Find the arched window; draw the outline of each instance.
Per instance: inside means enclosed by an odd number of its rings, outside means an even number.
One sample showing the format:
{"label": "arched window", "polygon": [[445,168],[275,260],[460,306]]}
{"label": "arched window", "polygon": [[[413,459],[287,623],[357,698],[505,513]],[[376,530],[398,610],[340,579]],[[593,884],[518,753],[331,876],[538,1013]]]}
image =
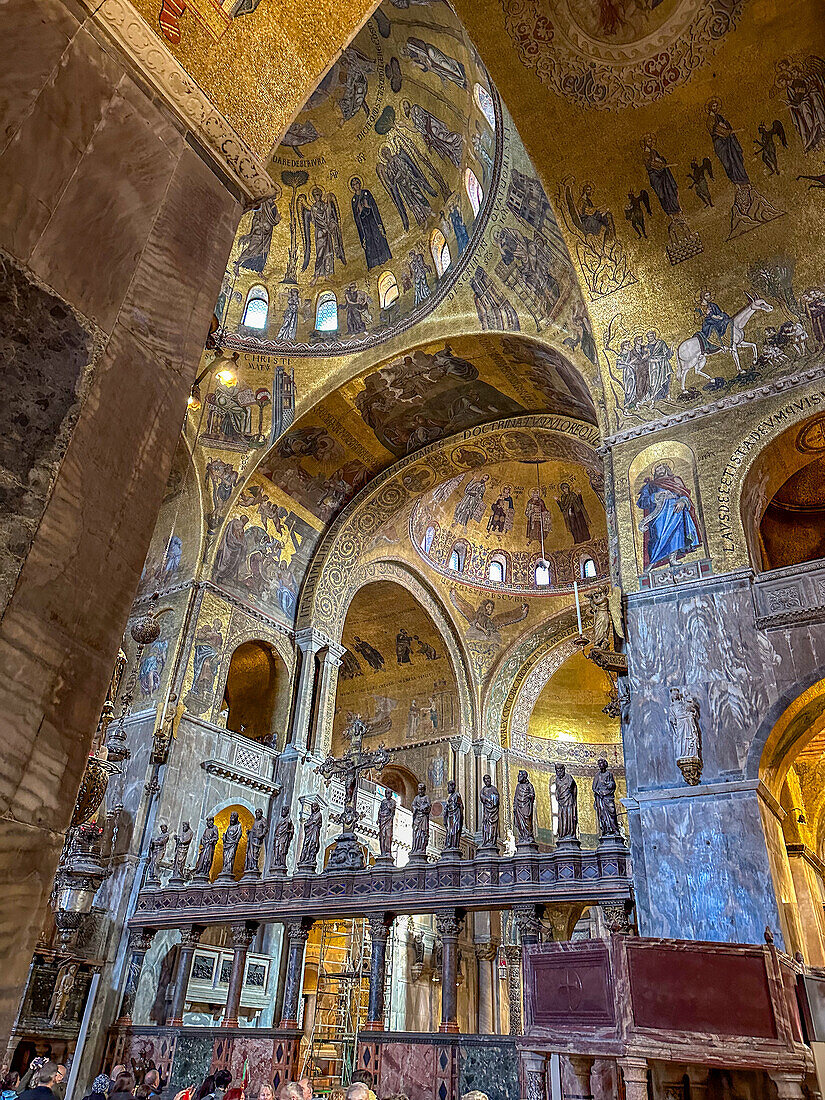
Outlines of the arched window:
{"label": "arched window", "polygon": [[491,582],[498,583],[504,583],[506,578],[506,559],[501,555],[496,554],[492,557],[488,566],[488,578]]}
{"label": "arched window", "polygon": [[428,526],[421,542],[421,546],[424,553],[429,553],[435,534],[435,528],[432,526]]}
{"label": "arched window", "polygon": [[483,199],[483,191],[479,182],[471,167],[465,168],[464,178],[465,188],[475,215],[478,215]]}
{"label": "arched window", "polygon": [[495,111],[493,101],[489,92],[480,84],[476,83],[474,89],[474,94],[475,100],[478,106],[492,130],[496,129],[495,118]]}
{"label": "arched window", "polygon": [[581,566],[582,579],[595,579],[597,576],[597,569],[595,561],[591,558],[587,558],[582,561]]}
{"label": "arched window", "polygon": [[261,330],[265,329],[267,323],[269,302],[268,293],[265,286],[259,284],[251,287],[247,295],[242,321],[245,327]]}
{"label": "arched window", "polygon": [[388,309],[399,299],[399,290],[396,278],[391,271],[386,271],[378,278],[379,305],[381,309]]}
{"label": "arched window", "polygon": [[317,300],[316,311],[316,320],[315,327],[317,332],[336,332],[338,328],[338,304],[334,292],[327,291],[320,294]]}
{"label": "arched window", "polygon": [[430,237],[430,248],[432,256],[438,276],[442,276],[451,263],[451,255],[449,246],[443,234],[439,229],[434,229]]}
{"label": "arched window", "polygon": [[536,563],[535,570],[535,583],[537,587],[544,586],[549,586],[551,581],[549,564],[545,562]]}
{"label": "arched window", "polygon": [[448,568],[454,571],[459,572],[463,571],[467,548],[465,543],[461,542],[455,544],[449,558]]}

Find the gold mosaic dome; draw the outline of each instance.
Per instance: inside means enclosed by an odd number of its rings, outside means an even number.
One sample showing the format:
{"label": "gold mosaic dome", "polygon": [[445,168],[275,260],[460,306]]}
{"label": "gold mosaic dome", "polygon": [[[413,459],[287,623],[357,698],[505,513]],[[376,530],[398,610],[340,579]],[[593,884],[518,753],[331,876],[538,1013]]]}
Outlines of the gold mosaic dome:
{"label": "gold mosaic dome", "polygon": [[413,7],[388,1],[379,8],[326,74],[273,153],[267,168],[277,190],[244,217],[216,311],[222,331],[260,350],[300,353],[347,352],[372,345],[414,325],[444,298],[468,259],[485,224],[497,178],[497,134],[501,121],[497,97],[477,53],[449,6]]}

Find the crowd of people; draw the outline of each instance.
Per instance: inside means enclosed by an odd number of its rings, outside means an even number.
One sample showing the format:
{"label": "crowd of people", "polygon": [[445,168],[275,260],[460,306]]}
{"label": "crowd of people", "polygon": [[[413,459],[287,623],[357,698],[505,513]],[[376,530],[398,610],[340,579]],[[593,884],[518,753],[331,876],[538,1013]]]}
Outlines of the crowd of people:
{"label": "crowd of people", "polygon": [[[199,1087],[191,1085],[171,1096],[157,1069],[152,1068],[143,1073],[140,1080],[124,1065],[116,1065],[109,1074],[103,1073],[95,1078],[90,1091],[82,1100],[196,1100],[313,1100],[314,1094],[311,1081],[305,1077],[298,1081],[282,1083],[276,1092],[269,1084],[263,1084],[253,1096],[243,1084],[233,1086],[232,1074],[224,1068],[206,1077]],[[64,1065],[42,1058],[35,1058],[22,1078],[19,1073],[2,1066],[0,1085],[0,1100],[66,1100],[67,1069]],[[377,1100],[373,1087],[373,1076],[368,1070],[356,1070],[344,1094],[344,1100]],[[408,1100],[400,1095],[386,1100]]]}

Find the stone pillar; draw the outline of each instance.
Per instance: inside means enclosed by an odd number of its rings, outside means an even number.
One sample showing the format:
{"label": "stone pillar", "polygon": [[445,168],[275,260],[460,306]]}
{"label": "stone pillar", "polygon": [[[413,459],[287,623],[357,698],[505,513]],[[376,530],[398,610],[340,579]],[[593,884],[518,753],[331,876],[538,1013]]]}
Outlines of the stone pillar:
{"label": "stone pillar", "polygon": [[776,1087],[779,1100],[802,1100],[804,1093],[803,1084],[804,1076],[796,1072],[769,1071],[768,1074]]}
{"label": "stone pillar", "polygon": [[369,995],[367,1019],[365,1030],[376,1031],[384,1030],[385,981],[386,969],[386,952],[391,923],[394,918],[383,913],[368,916],[368,923],[371,940],[371,954]]}
{"label": "stone pillar", "polygon": [[463,917],[456,909],[445,913],[436,914],[437,929],[442,939],[442,967],[441,984],[442,1004],[441,1023],[438,1032],[447,1033],[458,1033],[457,1012],[457,985],[458,939],[462,927]]}
{"label": "stone pillar", "polygon": [[565,1100],[593,1100],[593,1094],[591,1082],[591,1072],[594,1061],[592,1057],[576,1055],[569,1055],[566,1060],[571,1074],[575,1081],[575,1091],[564,1090]]}
{"label": "stone pillar", "polygon": [[478,972],[478,1005],[477,1030],[479,1034],[496,1034],[495,1017],[495,983],[497,979],[497,962],[498,942],[494,940],[475,944]]}
{"label": "stone pillar", "polygon": [[239,1010],[248,951],[254,939],[258,929],[258,924],[244,922],[232,926],[231,931],[234,953],[227,995],[227,1001],[221,1026],[228,1027],[237,1027]]}
{"label": "stone pillar", "polygon": [[306,628],[297,632],[295,640],[301,653],[300,667],[290,740],[292,747],[300,753],[307,750],[309,727],[312,711],[316,666],[315,657],[317,653],[328,641],[312,628]]}
{"label": "stone pillar", "polygon": [[648,1100],[647,1082],[648,1078],[648,1064],[646,1059],[640,1058],[617,1058],[617,1064],[622,1073],[625,1087],[625,1094],[626,1100]]}
{"label": "stone pillar", "polygon": [[521,1054],[525,1096],[525,1100],[547,1100],[547,1061],[543,1055],[526,1051]]}
{"label": "stone pillar", "polygon": [[132,930],[129,935],[127,950],[126,974],[119,1015],[117,1023],[121,1025],[131,1025],[134,1006],[141,973],[145,958],[156,933],[155,929],[145,928]]}
{"label": "stone pillar", "polygon": [[522,945],[533,945],[541,943],[543,906],[531,904],[518,904],[513,906],[514,923],[519,930]]}
{"label": "stone pillar", "polygon": [[334,717],[338,672],[346,648],[333,642],[329,642],[322,658],[317,706],[314,744],[311,748],[319,755],[325,755],[331,750],[332,736],[332,726]]}
{"label": "stone pillar", "polygon": [[181,935],[174,993],[167,1026],[181,1026],[185,1003],[186,993],[190,976],[194,951],[200,939],[202,928],[191,926],[181,930]]}
{"label": "stone pillar", "polygon": [[509,943],[505,948],[505,956],[507,964],[508,1001],[509,1015],[509,1035],[522,1035],[522,1002],[521,979],[521,946]]}
{"label": "stone pillar", "polygon": [[282,1012],[279,1027],[283,1029],[297,1029],[297,1016],[303,969],[305,947],[312,922],[301,919],[285,922],[286,939],[288,952]]}

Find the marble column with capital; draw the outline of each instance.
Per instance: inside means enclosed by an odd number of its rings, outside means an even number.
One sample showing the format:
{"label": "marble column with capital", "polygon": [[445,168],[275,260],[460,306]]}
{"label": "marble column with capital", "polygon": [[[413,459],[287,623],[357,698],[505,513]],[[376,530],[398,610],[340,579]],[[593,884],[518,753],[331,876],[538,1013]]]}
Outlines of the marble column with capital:
{"label": "marble column with capital", "polygon": [[315,743],[312,747],[318,755],[326,755],[331,749],[333,724],[337,691],[338,674],[345,650],[345,646],[329,641],[321,661],[319,690],[318,694]]}
{"label": "marble column with capital", "polygon": [[131,1025],[132,1017],[140,978],[146,955],[152,943],[157,930],[149,928],[133,929],[129,935],[127,947],[127,958],[125,970],[125,981],[117,1024],[122,1025]]}
{"label": "marble column with capital", "polygon": [[626,1100],[648,1100],[648,1064],[645,1058],[619,1058],[616,1063],[621,1071],[624,1082]]}
{"label": "marble column with capital", "polygon": [[285,922],[287,950],[287,962],[281,1018],[278,1028],[285,1029],[297,1029],[297,1014],[302,981],[305,948],[312,922],[304,919],[296,919]]}
{"label": "marble column with capital", "polygon": [[369,993],[367,1019],[364,1030],[377,1031],[384,1030],[386,958],[387,945],[393,918],[386,913],[368,915],[368,926],[371,939],[371,951]]}
{"label": "marble column with capital", "polygon": [[478,999],[477,1030],[479,1034],[496,1034],[495,1017],[495,983],[497,979],[497,965],[498,941],[492,940],[474,944],[477,961],[478,977]]}
{"label": "marble column with capital", "polygon": [[248,952],[258,930],[258,925],[250,922],[244,922],[231,926],[231,936],[234,952],[227,995],[227,1000],[221,1026],[226,1027],[237,1027],[239,1011]]}
{"label": "marble column with capital", "polygon": [[203,929],[196,926],[191,926],[181,929],[181,935],[176,973],[174,993],[167,1022],[167,1026],[182,1026],[186,995],[190,977],[194,951],[199,942]]}
{"label": "marble column with capital", "polygon": [[515,924],[519,931],[522,945],[535,945],[541,942],[543,928],[542,923],[542,918],[544,910],[544,906],[527,903],[514,905],[512,911]]}
{"label": "marble column with capital", "polygon": [[301,654],[300,668],[290,738],[290,747],[299,752],[305,752],[308,746],[308,738],[316,675],[316,654],[328,643],[328,639],[312,628],[307,628],[296,632],[295,641]]}
{"label": "marble column with capital", "polygon": [[457,1010],[458,942],[464,917],[457,909],[436,915],[436,926],[442,941],[442,962],[441,989],[442,1003],[441,1022],[438,1032],[447,1033],[458,1033]]}

